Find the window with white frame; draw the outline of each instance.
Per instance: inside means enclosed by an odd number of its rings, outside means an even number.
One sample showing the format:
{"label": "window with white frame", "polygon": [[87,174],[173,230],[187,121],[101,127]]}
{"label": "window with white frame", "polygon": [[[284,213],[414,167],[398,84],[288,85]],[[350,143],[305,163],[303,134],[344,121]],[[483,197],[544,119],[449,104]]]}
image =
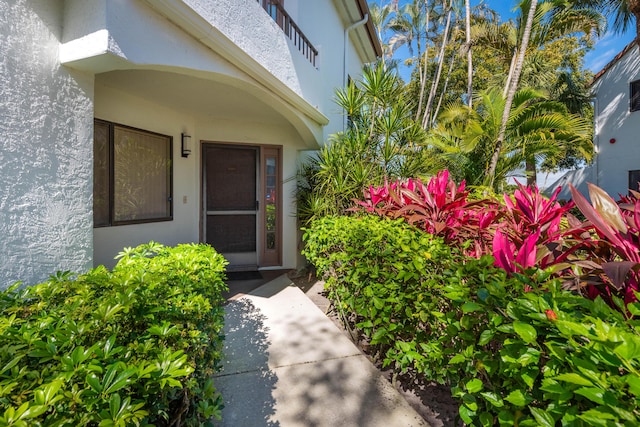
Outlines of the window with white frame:
{"label": "window with white frame", "polygon": [[94,127],[94,226],[98,227],[172,220],[172,137],[101,120],[95,119]]}

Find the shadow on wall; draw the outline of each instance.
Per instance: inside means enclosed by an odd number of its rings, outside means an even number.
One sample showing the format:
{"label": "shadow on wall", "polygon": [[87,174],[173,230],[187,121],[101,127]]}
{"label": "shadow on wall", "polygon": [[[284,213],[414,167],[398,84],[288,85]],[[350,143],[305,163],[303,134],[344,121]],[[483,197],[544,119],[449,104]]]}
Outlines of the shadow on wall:
{"label": "shadow on wall", "polygon": [[603,75],[595,84],[599,105],[597,106],[596,119],[598,122],[598,128],[603,132],[612,132],[611,135],[600,133],[600,145],[606,143],[622,126],[625,120],[629,119],[629,92],[630,94],[629,82],[635,80],[640,66],[640,50],[635,44],[631,47],[629,52]]}
{"label": "shadow on wall", "polygon": [[557,187],[561,186],[562,189],[558,196],[558,199],[567,201],[573,199],[568,184],[570,183],[576,187],[581,194],[585,195],[585,197],[589,198],[587,183],[595,183],[595,168],[592,164],[581,169],[571,170],[566,173],[553,183],[546,188],[543,192],[545,195],[550,196],[555,191]]}
{"label": "shadow on wall", "polygon": [[[225,407],[222,414],[223,420],[214,425],[219,426],[236,426],[279,427],[280,423],[269,420],[275,412],[275,400],[272,394],[278,377],[269,369],[268,362],[269,357],[267,336],[268,330],[264,325],[264,316],[255,307],[251,301],[244,299],[239,299],[228,303],[225,309],[225,346],[222,372],[214,376],[214,383],[217,389],[222,395]],[[239,375],[241,381],[236,380]]]}

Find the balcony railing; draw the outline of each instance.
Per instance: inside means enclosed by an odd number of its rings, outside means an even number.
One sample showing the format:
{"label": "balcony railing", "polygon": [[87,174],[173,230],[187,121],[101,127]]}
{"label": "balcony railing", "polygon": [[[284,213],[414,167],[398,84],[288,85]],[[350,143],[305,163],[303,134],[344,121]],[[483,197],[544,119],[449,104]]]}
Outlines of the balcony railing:
{"label": "balcony railing", "polygon": [[316,60],[318,55],[318,51],[311,43],[293,20],[288,14],[282,5],[279,0],[257,0],[265,10],[276,22],[283,31],[292,41],[299,50],[310,62],[315,67],[316,65]]}

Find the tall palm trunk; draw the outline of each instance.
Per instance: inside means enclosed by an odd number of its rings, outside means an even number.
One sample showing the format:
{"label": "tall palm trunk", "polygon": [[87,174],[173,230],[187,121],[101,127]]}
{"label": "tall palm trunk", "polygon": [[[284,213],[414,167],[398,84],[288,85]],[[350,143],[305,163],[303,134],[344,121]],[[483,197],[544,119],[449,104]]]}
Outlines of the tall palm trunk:
{"label": "tall palm trunk", "polygon": [[426,84],[427,71],[428,65],[428,32],[430,21],[430,13],[429,9],[428,0],[425,0],[425,50],[424,55],[419,54],[418,58],[419,58],[418,62],[420,83],[420,91],[418,101],[418,105],[416,113],[415,120],[418,121],[422,114],[422,109]]}
{"label": "tall palm trunk", "polygon": [[452,50],[452,54],[450,60],[448,70],[440,96],[436,107],[432,115],[431,126],[433,126],[436,119],[439,113],[444,97],[446,94],[451,75],[456,61],[455,60],[457,55],[455,50]]}
{"label": "tall palm trunk", "polygon": [[445,50],[448,43],[451,23],[453,4],[453,0],[450,0],[447,10],[447,19],[443,36],[441,47],[439,54],[438,63],[436,74],[432,84],[428,99],[426,104],[421,126],[426,129],[435,97],[439,83],[445,58],[444,57]]}
{"label": "tall palm trunk", "polygon": [[636,29],[636,43],[640,49],[640,0],[628,0],[628,8],[630,13],[635,17]]}
{"label": "tall palm trunk", "polygon": [[526,182],[528,186],[532,186],[537,184],[537,171],[535,159],[533,156],[528,156],[525,161]]}
{"label": "tall palm trunk", "polygon": [[514,97],[516,92],[528,45],[538,0],[531,0],[531,2],[527,17],[526,25],[524,30],[517,61],[513,70],[513,75],[510,80],[499,132],[495,145],[493,154],[487,172],[486,177],[489,186],[493,187],[494,183],[496,170],[502,147],[505,137],[507,125]]}
{"label": "tall palm trunk", "polygon": [[512,50],[514,51],[513,52],[512,59],[510,63],[509,74],[508,72],[506,83],[505,81],[505,86],[503,90],[503,96],[505,99],[511,86],[511,82],[513,77],[516,63],[517,63],[518,53],[517,47]]}
{"label": "tall palm trunk", "polygon": [[468,96],[467,104],[469,108],[472,108],[473,86],[473,73],[472,50],[471,40],[470,9],[470,0],[465,0],[465,31],[466,35],[467,55],[467,98]]}

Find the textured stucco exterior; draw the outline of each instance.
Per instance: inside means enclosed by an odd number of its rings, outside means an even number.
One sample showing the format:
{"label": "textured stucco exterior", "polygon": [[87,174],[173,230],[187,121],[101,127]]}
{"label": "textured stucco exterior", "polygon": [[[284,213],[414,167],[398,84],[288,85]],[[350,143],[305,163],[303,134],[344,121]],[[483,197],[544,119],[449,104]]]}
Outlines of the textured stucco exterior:
{"label": "textured stucco exterior", "polygon": [[[167,244],[203,241],[203,183],[201,150],[204,143],[241,144],[256,147],[282,147],[282,255],[280,268],[296,268],[298,257],[294,193],[296,168],[301,153],[318,148],[330,134],[342,130],[342,114],[333,102],[335,89],[343,84],[346,75],[359,76],[363,62],[375,59],[375,49],[363,42],[367,33],[360,28],[346,36],[344,29],[361,18],[356,0],[313,1],[291,0],[286,3],[288,11],[320,53],[314,67],[255,0],[0,0],[1,121],[3,144],[0,154],[0,236],[0,288],[20,279],[32,285],[59,269],[81,272],[96,264],[114,265],[113,257],[124,248],[153,240]],[[173,220],[164,222],[93,228],[92,208],[93,186],[93,118],[172,136]],[[195,147],[188,159],[180,155],[180,134],[191,134]]]}
{"label": "textured stucco exterior", "polygon": [[92,242],[92,199],[93,77],[62,67],[58,60],[58,51],[62,30],[62,1],[48,0],[0,0],[0,130],[2,141],[0,156],[0,286],[4,288],[18,280],[28,284],[42,281],[57,270],[83,271],[91,266]]}

